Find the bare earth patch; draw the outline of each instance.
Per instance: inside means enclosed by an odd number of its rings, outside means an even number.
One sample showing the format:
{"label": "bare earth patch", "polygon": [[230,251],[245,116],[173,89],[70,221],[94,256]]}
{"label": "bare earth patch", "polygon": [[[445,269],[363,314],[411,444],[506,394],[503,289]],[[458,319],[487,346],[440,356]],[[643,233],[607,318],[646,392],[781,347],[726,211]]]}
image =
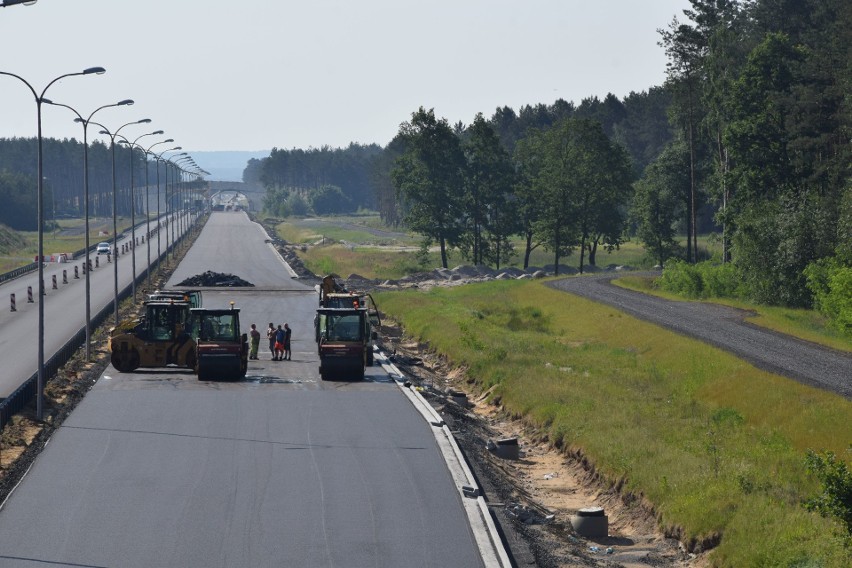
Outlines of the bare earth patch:
{"label": "bare earth patch", "polygon": [[[440,413],[453,432],[480,484],[492,510],[500,523],[515,563],[519,566],[559,567],[568,566],[681,567],[702,568],[709,564],[706,554],[699,555],[686,553],[678,541],[665,535],[658,525],[652,507],[635,496],[621,493],[617,484],[601,478],[582,455],[569,455],[553,447],[538,433],[520,421],[507,416],[501,409],[488,401],[490,392],[478,393],[461,368],[453,368],[423,345],[405,338],[397,325],[383,319],[382,336],[385,351],[390,352],[395,363]],[[569,520],[579,509],[592,506],[604,508],[609,522],[608,538],[590,539],[578,536]],[[487,441],[517,437],[520,448],[519,460],[502,459],[486,448]],[[468,404],[457,404],[449,394],[450,390],[468,394]]]}

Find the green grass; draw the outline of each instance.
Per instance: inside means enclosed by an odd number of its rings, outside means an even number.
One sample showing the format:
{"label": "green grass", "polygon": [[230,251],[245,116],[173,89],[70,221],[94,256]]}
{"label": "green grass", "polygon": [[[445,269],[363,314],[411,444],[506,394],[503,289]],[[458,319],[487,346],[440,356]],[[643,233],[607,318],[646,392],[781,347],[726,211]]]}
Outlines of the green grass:
{"label": "green grass", "polygon": [[[276,225],[277,233],[286,241],[297,244],[312,244],[322,240],[341,241],[358,245],[387,246],[402,246],[415,247],[419,246],[419,237],[407,233],[403,230],[387,226],[382,223],[378,215],[362,215],[358,216],[344,216],[325,218],[291,218]],[[376,235],[368,229],[374,229],[394,235]]]}
{"label": "green grass", "polygon": [[317,275],[335,273],[345,277],[354,273],[370,279],[398,279],[415,272],[429,269],[440,264],[439,253],[430,253],[430,261],[427,269],[418,264],[416,253],[412,251],[387,250],[365,247],[349,247],[337,244],[313,247],[303,252],[298,253],[307,268]]}
{"label": "green grass", "polygon": [[[826,317],[816,311],[754,304],[739,300],[715,298],[707,301],[744,310],[753,313],[747,320],[751,323],[782,333],[839,350],[852,351],[852,341],[831,327]],[[612,281],[616,285],[676,301],[689,301],[678,295],[661,290],[655,286],[653,278],[634,276],[625,276]]]}
{"label": "green grass", "polygon": [[[404,229],[384,225],[378,215],[374,214],[322,218],[290,218],[276,225],[276,231],[285,241],[295,244],[332,244],[336,242],[344,242],[363,251],[371,247],[419,247],[422,237],[412,233],[400,236],[395,233],[405,233]],[[627,241],[611,253],[599,248],[596,257],[596,266],[601,269],[611,265],[620,266],[625,265],[637,268],[651,268],[656,262],[648,257],[643,246],[635,241]],[[412,250],[403,255],[395,254],[400,251],[383,251],[372,258],[381,259],[369,278],[394,279],[406,274],[399,270],[406,267],[412,272],[424,269],[415,259],[416,251]],[[350,262],[335,268],[333,254],[322,254],[324,261],[316,261],[309,256],[303,258],[309,266],[314,262],[323,267],[323,273],[334,272],[341,274],[355,272],[367,276],[365,267],[357,268]],[[554,263],[554,254],[538,247],[531,252],[529,267],[543,267]],[[516,237],[512,242],[515,252],[512,258],[500,266],[523,268],[525,240]],[[717,252],[718,246],[712,237],[699,237],[699,247],[709,255]],[[579,268],[579,252],[575,251],[569,255],[560,257],[560,265]],[[470,263],[456,250],[448,250],[449,267]],[[430,262],[425,269],[440,267],[440,256],[433,246]],[[367,229],[375,229],[396,234],[393,236],[377,236]],[[588,271],[588,254],[583,263]],[[363,229],[353,228],[347,225],[355,225]],[[367,263],[368,268],[373,264]]]}
{"label": "green grass", "polygon": [[583,453],[602,474],[631,493],[643,495],[655,505],[661,525],[680,532],[685,540],[701,541],[721,534],[721,543],[712,554],[713,563],[722,566],[846,566],[852,559],[833,534],[834,523],[803,510],[800,503],[818,490],[817,483],[805,473],[804,454],[807,448],[844,453],[852,438],[852,404],[847,400],[759,370],[727,353],[626,316],[616,310],[528,281],[498,281],[453,288],[436,288],[426,293],[415,291],[382,293],[375,296],[383,312],[405,324],[406,331],[467,370],[481,391],[495,386],[491,397],[509,413],[525,419],[558,446]]}
{"label": "green grass", "polygon": [[[72,253],[85,247],[85,219],[62,219],[58,221],[59,227],[56,231],[52,230],[43,231],[43,248],[45,255],[67,252]],[[19,238],[14,240],[14,244],[4,248],[4,254],[0,256],[0,272],[6,272],[33,262],[38,252],[38,231],[14,231]],[[112,218],[90,218],[90,244],[93,246],[99,242],[112,239]],[[129,229],[131,225],[129,218],[119,218],[116,223],[119,232]],[[109,236],[99,236],[99,231],[107,231]],[[144,220],[144,216],[136,218],[138,223]],[[65,229],[74,235],[62,234]]]}
{"label": "green grass", "polygon": [[[642,245],[637,242],[625,242],[618,249],[609,253],[604,250],[599,249],[596,255],[596,267],[603,268],[612,265],[621,266],[626,265],[637,268],[650,268],[654,265],[654,261],[648,258]],[[554,264],[555,258],[553,253],[545,251],[542,247],[532,250],[529,266],[541,267]],[[510,261],[509,266],[523,268],[523,256],[525,244],[523,240],[517,239],[512,241],[517,255]],[[570,266],[579,269],[579,252],[575,251],[568,256],[560,257],[560,265]],[[584,267],[588,268],[588,253],[584,260]]]}

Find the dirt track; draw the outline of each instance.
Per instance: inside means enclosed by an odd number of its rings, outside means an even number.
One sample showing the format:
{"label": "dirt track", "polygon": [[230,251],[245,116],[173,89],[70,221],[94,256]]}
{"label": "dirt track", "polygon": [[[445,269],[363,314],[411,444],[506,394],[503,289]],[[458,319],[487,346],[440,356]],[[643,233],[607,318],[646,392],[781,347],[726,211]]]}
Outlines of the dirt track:
{"label": "dirt track", "polygon": [[557,280],[549,284],[555,288],[615,307],[633,316],[700,340],[730,352],[769,372],[785,376],[806,384],[836,393],[847,398],[852,398],[852,354],[837,351],[749,324],[744,320],[749,314],[741,310],[708,303],[673,301],[620,288],[611,284],[614,274]]}

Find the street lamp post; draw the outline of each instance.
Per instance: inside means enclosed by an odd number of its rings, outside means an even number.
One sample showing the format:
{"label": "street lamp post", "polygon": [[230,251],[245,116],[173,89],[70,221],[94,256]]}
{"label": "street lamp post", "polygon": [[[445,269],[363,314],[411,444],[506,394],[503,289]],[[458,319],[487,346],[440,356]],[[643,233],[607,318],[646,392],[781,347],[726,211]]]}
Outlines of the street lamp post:
{"label": "street lamp post", "polygon": [[[160,264],[162,255],[161,248],[161,239],[162,227],[160,203],[161,203],[160,192],[160,183],[159,164],[161,160],[165,162],[167,160],[162,158],[165,153],[183,149],[179,146],[178,146],[165,151],[158,155],[156,153],[157,189],[157,245],[158,249],[157,270],[159,275],[160,269]],[[168,171],[166,168],[166,182]],[[166,230],[166,238],[168,239],[168,234]],[[167,185],[166,187],[166,198],[167,196]],[[166,245],[168,248],[168,242],[167,240]]]}
{"label": "street lamp post", "polygon": [[146,162],[145,172],[146,178],[146,201],[145,205],[146,213],[146,233],[147,255],[147,283],[146,285],[149,291],[151,288],[151,282],[150,278],[151,274],[151,249],[150,238],[151,234],[150,229],[150,213],[149,196],[150,192],[149,185],[149,179],[148,156],[153,154],[152,149],[159,144],[174,142],[174,139],[167,139],[153,144],[146,149],[144,149]]}
{"label": "street lamp post", "polygon": [[[183,178],[185,171],[182,166],[177,165],[181,162],[187,161],[187,164],[193,164],[195,163],[192,157],[187,155],[173,162],[178,171],[179,178],[177,192],[178,190],[178,211],[177,230],[179,234],[182,234],[183,228],[183,213],[181,205],[183,204],[183,193],[185,189],[184,187]],[[172,240],[174,247],[175,239],[175,227],[173,227]]]}
{"label": "street lamp post", "polygon": [[0,3],[0,7],[4,8],[9,6],[22,4],[26,6],[30,6],[35,4],[38,0],[2,0],[2,3]]}
{"label": "street lamp post", "polygon": [[[136,143],[142,138],[151,135],[159,135],[165,132],[161,130],[156,131],[140,135],[132,142],[122,136],[122,142],[130,148],[130,190],[131,212],[131,237],[132,243],[131,247],[132,271],[132,285],[131,283],[132,294],[134,305],[136,302],[136,259],[135,250],[136,246],[135,219],[135,207],[136,203],[134,189],[134,151],[137,147],[144,152],[144,149]],[[145,154],[146,172],[147,175],[147,154]]]}
{"label": "street lamp post", "polygon": [[[164,160],[166,179],[165,184],[166,211],[168,226],[166,229],[166,241],[167,255],[169,250],[169,231],[171,231],[171,259],[174,260],[175,254],[175,230],[174,225],[175,221],[174,216],[174,187],[175,165],[172,159],[181,156],[187,156],[187,152],[182,152]],[[172,166],[172,193],[171,200],[169,197],[169,166]]]}
{"label": "street lamp post", "polygon": [[70,110],[78,117],[73,120],[83,125],[84,159],[84,180],[85,256],[85,319],[86,323],[85,330],[86,343],[85,348],[85,360],[89,362],[90,356],[91,329],[90,271],[87,269],[90,265],[90,239],[89,206],[88,159],[88,151],[87,132],[88,126],[96,113],[103,109],[112,107],[132,105],[133,101],[129,99],[123,100],[116,103],[102,106],[94,110],[86,119],[75,109],[67,105],[44,99],[45,103],[66,108]]}
{"label": "street lamp post", "polygon": [[131,122],[124,124],[111,133],[103,124],[95,123],[102,128],[101,134],[107,135],[111,141],[112,167],[112,183],[113,187],[112,198],[113,241],[113,248],[115,249],[114,262],[114,325],[118,326],[119,322],[118,311],[118,260],[119,256],[117,244],[118,240],[117,225],[117,190],[115,160],[115,140],[121,130],[128,126],[136,124],[150,123],[152,119],[143,119]]}
{"label": "street lamp post", "polygon": [[38,149],[37,168],[37,207],[38,237],[38,278],[39,282],[38,337],[37,405],[37,419],[41,420],[43,416],[44,360],[44,298],[43,235],[44,214],[43,209],[43,149],[42,126],[42,104],[47,90],[55,83],[63,78],[73,76],[105,73],[105,69],[101,67],[92,67],[81,72],[65,74],[58,77],[49,82],[39,95],[29,82],[16,74],[0,71],[0,75],[11,76],[21,81],[29,88],[35,99],[37,110]]}

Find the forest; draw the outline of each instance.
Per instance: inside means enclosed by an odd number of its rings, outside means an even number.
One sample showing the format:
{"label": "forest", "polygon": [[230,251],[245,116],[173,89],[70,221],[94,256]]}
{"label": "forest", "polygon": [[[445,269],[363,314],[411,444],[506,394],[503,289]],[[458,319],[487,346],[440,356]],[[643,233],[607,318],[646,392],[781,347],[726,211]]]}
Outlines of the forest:
{"label": "forest", "polygon": [[[37,230],[37,138],[0,138],[0,199],[6,206],[0,209],[0,223],[16,230]],[[43,140],[44,218],[46,223],[62,217],[82,217],[84,213],[84,143],[73,138],[61,140],[47,138]],[[129,216],[131,212],[131,178],[137,213],[145,211],[145,188],[146,178],[153,196],[156,189],[158,169],[162,195],[165,196],[167,176],[170,186],[179,177],[179,168],[164,160],[146,159],[146,153],[137,147],[133,151],[121,144],[115,144],[115,159],[116,213],[121,216]],[[90,214],[94,216],[112,216],[113,156],[111,146],[95,140],[88,145],[89,185]]]}
{"label": "forest", "polygon": [[[245,174],[268,186],[267,206],[272,213],[295,213],[310,207],[314,196],[333,194],[343,198],[323,202],[378,210],[384,222],[417,231],[443,251],[455,247],[470,261],[499,267],[511,254],[525,255],[539,245],[551,253],[558,268],[561,258],[572,253],[580,270],[586,262],[594,264],[597,250],[618,247],[627,237],[643,242],[649,255],[690,281],[693,289],[715,290],[765,303],[820,308],[834,316],[842,330],[852,331],[852,183],[850,179],[852,2],[841,0],[690,0],[691,8],[659,29],[659,41],[668,58],[664,85],[623,97],[588,98],[576,105],[565,101],[496,109],[489,117],[479,113],[470,124],[450,124],[425,106],[415,110],[386,147],[286,151],[251,165]],[[697,237],[712,233],[723,243],[720,258],[707,259]],[[359,164],[361,175],[348,178],[342,168]],[[513,251],[511,239],[521,236],[524,250]]]}
{"label": "forest", "polygon": [[[482,111],[466,123],[451,124],[426,106],[414,110],[387,146],[352,144],[345,148],[274,149],[269,157],[249,161],[243,181],[261,183],[266,189],[265,209],[276,216],[377,211],[385,223],[419,232],[427,245],[439,246],[445,264],[448,250],[456,250],[470,262],[498,266],[540,247],[552,255],[556,268],[569,260],[579,268],[596,263],[598,251],[618,248],[627,238],[642,243],[650,257],[697,294],[723,293],[767,303],[819,308],[834,316],[839,326],[852,334],[852,182],[850,175],[852,64],[852,4],[846,0],[690,0],[690,8],[659,27],[659,43],[667,55],[665,84],[625,96],[590,96],[577,104],[563,100]],[[58,211],[80,211],[79,189],[60,182],[81,179],[81,142],[68,140],[48,143],[45,184]],[[31,207],[34,161],[21,158],[32,153],[34,140],[0,140],[0,192],[19,208]],[[95,141],[89,159],[99,164],[91,181],[94,208],[104,209],[110,188],[109,148]],[[137,177],[144,174],[144,157],[121,148],[119,161],[133,163]],[[698,239],[712,234],[721,244],[722,254],[710,259]],[[127,187],[127,166],[119,172],[119,187]],[[0,221],[12,224],[24,215],[8,215]]]}

